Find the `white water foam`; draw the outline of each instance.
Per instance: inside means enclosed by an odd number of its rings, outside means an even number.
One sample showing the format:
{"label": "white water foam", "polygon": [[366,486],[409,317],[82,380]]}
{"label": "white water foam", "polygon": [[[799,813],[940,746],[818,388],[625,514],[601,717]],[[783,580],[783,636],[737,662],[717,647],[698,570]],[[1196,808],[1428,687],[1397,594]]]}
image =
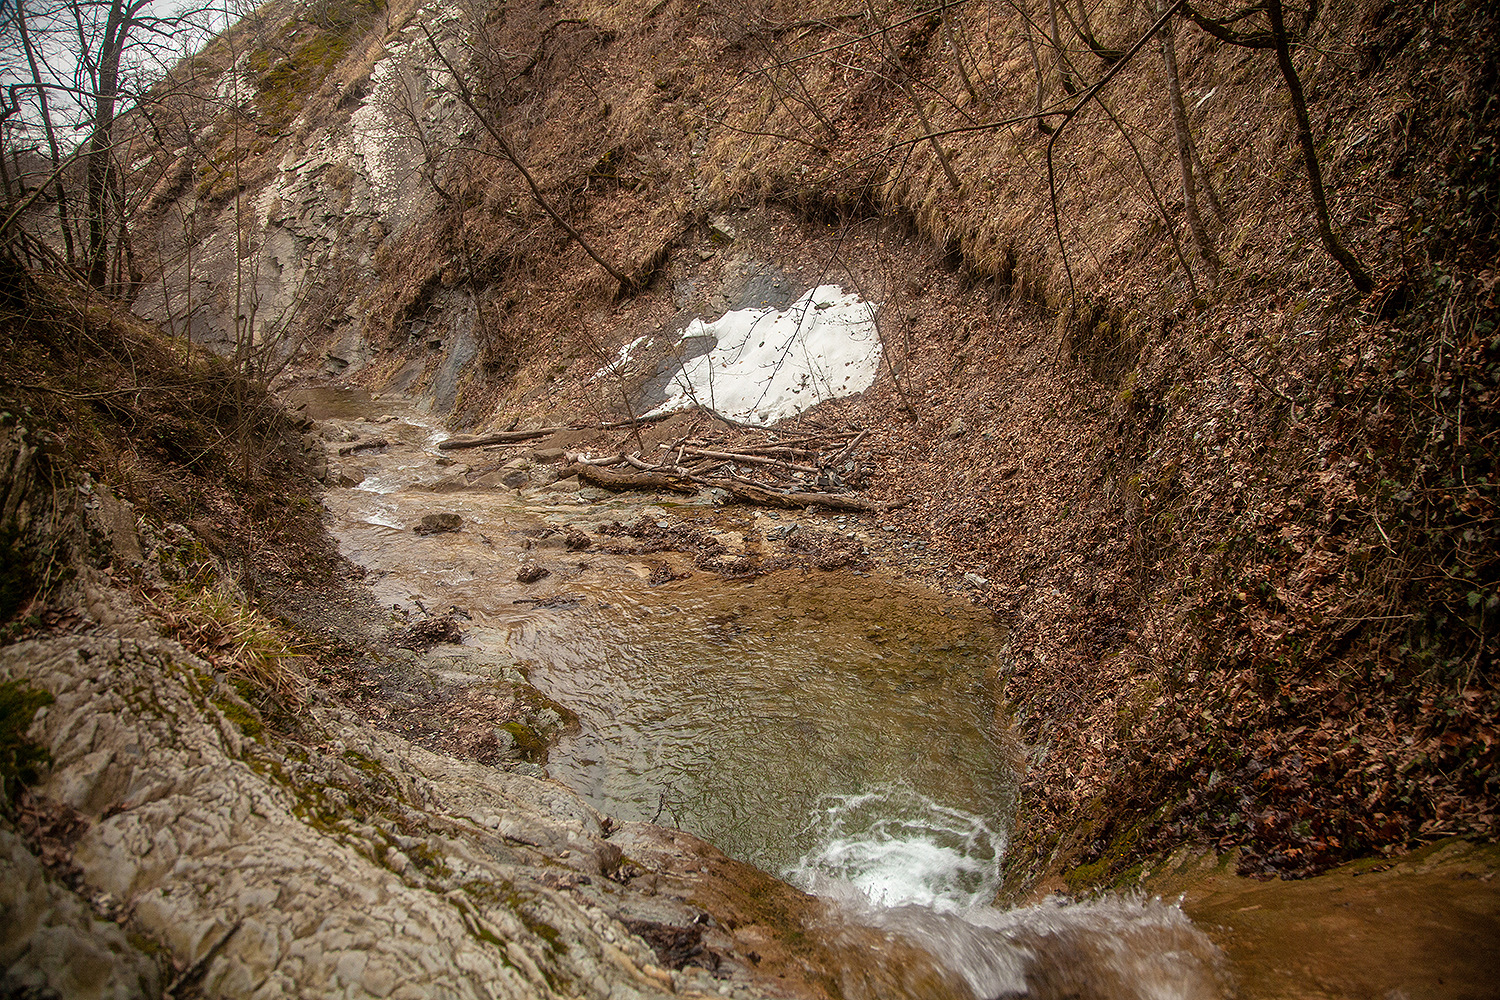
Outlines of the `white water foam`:
{"label": "white water foam", "polygon": [[[832,902],[830,930],[838,937],[860,942],[859,928],[905,939],[933,957],[950,974],[962,980],[975,998],[1095,995],[1131,1000],[1217,1000],[1227,993],[1223,955],[1178,907],[1156,900],[1110,897],[1074,903],[1056,898],[1028,908],[1002,909],[991,906],[999,888],[1005,836],[982,817],[939,803],[905,786],[887,786],[860,794],[823,796],[805,832],[816,844],[782,875],[792,882]],[[859,973],[846,983],[854,1000],[874,1000],[890,991]]]}
{"label": "white water foam", "polygon": [[363,522],[376,526],[399,529],[404,529],[403,525],[392,508],[388,506],[379,510],[370,512],[363,518]]}
{"label": "white water foam", "polygon": [[382,494],[389,494],[397,492],[409,484],[403,470],[378,473],[367,477],[361,481],[353,488],[360,491]]}
{"label": "white water foam", "polygon": [[822,796],[805,834],[817,844],[783,874],[788,880],[820,895],[844,896],[841,886],[852,888],[871,904],[888,907],[915,904],[943,911],[961,910],[988,903],[998,890],[1005,837],[982,817],[940,804],[906,786],[892,785],[857,794]]}

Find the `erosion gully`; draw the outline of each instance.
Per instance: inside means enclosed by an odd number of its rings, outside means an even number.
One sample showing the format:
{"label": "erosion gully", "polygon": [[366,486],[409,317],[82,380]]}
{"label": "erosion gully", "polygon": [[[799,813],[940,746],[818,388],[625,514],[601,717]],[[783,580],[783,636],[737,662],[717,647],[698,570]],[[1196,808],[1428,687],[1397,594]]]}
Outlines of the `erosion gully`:
{"label": "erosion gully", "polygon": [[[607,815],[681,828],[830,902],[831,920],[819,930],[854,953],[897,939],[930,954],[952,984],[975,997],[1497,997],[1494,852],[1456,844],[1394,869],[1349,872],[1290,890],[1236,879],[1210,857],[1183,853],[1132,896],[995,907],[1021,757],[990,684],[1004,638],[968,604],[878,572],[785,570],[740,582],[697,571],[684,554],[621,555],[567,549],[565,534],[644,517],[705,527],[731,547],[801,529],[861,531],[856,519],[592,491],[461,487],[457,464],[493,464],[526,449],[485,454],[443,453],[441,424],[407,401],[345,390],[296,391],[290,400],[337,435],[389,443],[341,458],[343,482],[324,497],[343,554],[363,567],[377,599],[396,614],[457,612],[466,618],[464,643],[514,662],[537,688],[578,716],[545,762],[545,776],[575,789]],[[850,994],[935,995],[928,985],[893,978],[860,989],[856,953],[842,976]],[[412,527],[433,512],[459,514],[461,530],[421,536]],[[516,578],[522,563],[541,564],[549,575],[528,585]],[[660,559],[685,578],[652,584]]]}

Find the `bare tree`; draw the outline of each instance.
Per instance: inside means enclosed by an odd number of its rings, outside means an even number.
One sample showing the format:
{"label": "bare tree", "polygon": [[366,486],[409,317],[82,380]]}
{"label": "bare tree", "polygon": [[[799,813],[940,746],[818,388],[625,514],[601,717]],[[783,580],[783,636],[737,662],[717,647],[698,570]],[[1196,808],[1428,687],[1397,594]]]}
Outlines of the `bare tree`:
{"label": "bare tree", "polygon": [[889,27],[876,12],[871,0],[866,0],[866,8],[871,22],[879,29],[878,36],[880,52],[890,78],[909,100],[938,161],[953,191],[959,194],[962,190],[962,184],[939,138],[923,107],[921,100],[912,87],[909,78],[910,72],[891,42],[888,35]]}
{"label": "bare tree", "polygon": [[464,77],[453,65],[426,26],[422,25],[422,30],[434,54],[444,66],[452,80],[459,99],[496,143],[502,158],[508,162],[520,173],[533,199],[590,257],[625,289],[634,287],[635,281],[620,271],[597,251],[558,211],[546,196],[514,147],[488,115],[480,107]]}
{"label": "bare tree", "polygon": [[[1217,282],[1220,268],[1217,252],[1200,214],[1192,140],[1179,78],[1174,39],[1174,27],[1169,21],[1158,34],[1166,80],[1178,158],[1187,222],[1200,258],[1212,282]],[[1162,13],[1163,3],[1157,0],[1156,5],[1158,15]]]}
{"label": "bare tree", "polygon": [[[1357,290],[1366,294],[1374,288],[1373,281],[1361,262],[1339,239],[1333,231],[1320,164],[1318,160],[1304,93],[1291,53],[1292,38],[1286,27],[1282,0],[1265,0],[1220,19],[1210,18],[1185,1],[1180,3],[1184,15],[1215,38],[1240,47],[1275,50],[1278,67],[1287,87],[1292,106],[1298,142],[1302,152],[1320,238],[1329,254],[1340,264]],[[1266,12],[1269,27],[1268,31],[1245,31],[1234,27],[1260,11]],[[1306,10],[1301,30],[1305,32],[1310,28],[1318,12],[1318,4],[1314,1]]]}
{"label": "bare tree", "polygon": [[[53,170],[48,182],[58,213],[59,236],[66,261],[79,266],[94,287],[122,292],[136,282],[128,216],[114,137],[115,121],[124,110],[138,106],[183,52],[184,39],[202,40],[222,14],[201,3],[172,4],[169,0],[5,0],[0,3],[0,29],[14,36],[19,45],[0,58],[0,69],[22,121],[12,136],[22,131],[45,142]],[[63,164],[68,155],[62,133],[85,130],[83,213],[76,217]]]}
{"label": "bare tree", "polygon": [[1359,260],[1342,243],[1333,231],[1301,82],[1292,60],[1281,0],[1267,0],[1267,9],[1279,67],[1287,86],[1292,103],[1297,129],[1298,140],[1302,150],[1319,232],[1326,249],[1345,270],[1354,286],[1362,293],[1369,293],[1374,287],[1372,279]]}

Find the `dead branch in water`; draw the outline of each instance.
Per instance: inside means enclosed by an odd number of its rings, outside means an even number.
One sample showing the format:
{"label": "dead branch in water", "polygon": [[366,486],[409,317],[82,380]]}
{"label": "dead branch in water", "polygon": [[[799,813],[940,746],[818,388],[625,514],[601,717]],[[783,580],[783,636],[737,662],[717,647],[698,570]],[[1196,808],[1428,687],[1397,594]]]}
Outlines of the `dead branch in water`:
{"label": "dead branch in water", "polygon": [[560,471],[563,478],[574,474],[581,479],[612,490],[645,489],[663,489],[686,494],[696,494],[699,490],[699,484],[694,480],[684,476],[662,472],[618,472],[607,470],[591,464],[573,462]]}
{"label": "dead branch in water", "polygon": [[347,456],[360,451],[387,448],[390,442],[383,438],[363,439],[341,446],[337,450],[337,454],[341,457]]}
{"label": "dead branch in water", "polygon": [[471,448],[494,444],[520,442],[546,436],[568,429],[563,427],[551,427],[532,430],[507,431],[473,437],[459,437],[447,439],[438,443],[439,450],[451,450]]}

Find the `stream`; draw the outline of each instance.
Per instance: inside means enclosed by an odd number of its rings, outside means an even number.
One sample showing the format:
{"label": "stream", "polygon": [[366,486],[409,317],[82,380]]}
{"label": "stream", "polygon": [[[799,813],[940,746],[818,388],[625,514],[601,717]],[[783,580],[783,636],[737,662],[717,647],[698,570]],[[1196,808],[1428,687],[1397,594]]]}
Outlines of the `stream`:
{"label": "stream", "polygon": [[[397,401],[329,389],[293,394],[329,436],[388,444],[338,458],[341,482],[323,498],[343,554],[362,567],[379,603],[397,616],[452,612],[464,623],[464,647],[490,666],[458,683],[494,684],[498,668],[515,672],[573,715],[538,773],[572,787],[608,816],[677,827],[833,903],[826,934],[852,956],[841,977],[848,996],[941,995],[897,972],[871,973],[859,957],[898,939],[933,956],[952,996],[1208,997],[1229,995],[1225,958],[1176,906],[1131,898],[996,909],[1020,756],[990,684],[1004,636],[966,603],[876,571],[790,569],[738,581],[693,567],[690,553],[610,554],[606,543],[606,527],[647,517],[662,527],[684,524],[748,552],[799,531],[861,532],[859,519],[607,493],[568,485],[552,489],[465,486],[464,474],[490,470],[527,449],[443,453],[439,422]],[[460,529],[422,535],[412,529],[430,514],[458,514]],[[535,583],[518,582],[517,570],[531,563],[548,571]]]}

